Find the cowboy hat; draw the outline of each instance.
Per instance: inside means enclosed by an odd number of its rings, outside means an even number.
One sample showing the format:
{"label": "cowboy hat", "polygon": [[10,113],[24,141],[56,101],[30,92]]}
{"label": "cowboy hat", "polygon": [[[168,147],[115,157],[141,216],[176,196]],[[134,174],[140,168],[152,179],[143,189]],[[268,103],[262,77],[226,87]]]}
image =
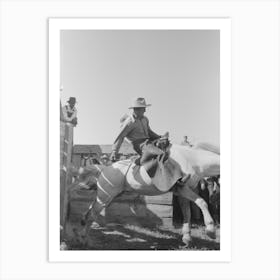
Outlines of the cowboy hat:
{"label": "cowboy hat", "polygon": [[74,97],[70,97],[68,101],[66,102],[71,103],[73,103],[71,102],[76,103],[76,98]]}
{"label": "cowboy hat", "polygon": [[129,108],[129,109],[147,107],[152,105],[150,104],[146,104],[146,102],[144,98],[140,97],[138,98],[137,99],[133,101],[133,105],[130,107]]}

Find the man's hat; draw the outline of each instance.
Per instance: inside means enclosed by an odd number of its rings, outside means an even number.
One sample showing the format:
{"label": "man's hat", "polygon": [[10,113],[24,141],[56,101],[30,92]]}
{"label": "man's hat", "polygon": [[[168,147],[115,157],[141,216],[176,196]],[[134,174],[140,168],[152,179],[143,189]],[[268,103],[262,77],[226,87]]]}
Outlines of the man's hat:
{"label": "man's hat", "polygon": [[70,97],[68,101],[66,102],[71,103],[73,103],[71,102],[76,103],[76,98],[74,97]]}
{"label": "man's hat", "polygon": [[137,99],[133,101],[133,105],[130,107],[129,108],[129,109],[147,107],[152,105],[150,104],[146,104],[146,102],[144,98],[140,97],[138,98]]}

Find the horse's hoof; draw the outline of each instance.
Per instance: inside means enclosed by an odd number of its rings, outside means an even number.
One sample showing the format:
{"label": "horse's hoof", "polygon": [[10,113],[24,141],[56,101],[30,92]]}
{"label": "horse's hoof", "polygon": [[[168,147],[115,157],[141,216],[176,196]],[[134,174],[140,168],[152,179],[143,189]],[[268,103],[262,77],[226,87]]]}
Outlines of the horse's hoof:
{"label": "horse's hoof", "polygon": [[82,233],[80,234],[76,237],[77,244],[78,243],[80,246],[85,247],[87,243],[87,236]]}
{"label": "horse's hoof", "polygon": [[93,221],[90,225],[90,229],[100,229],[102,227],[100,223],[98,223],[95,221]]}
{"label": "horse's hoof", "polygon": [[60,250],[68,250],[68,247],[65,241],[64,241],[62,242],[61,242],[60,246]]}
{"label": "horse's hoof", "polygon": [[208,225],[206,228],[206,234],[209,238],[214,239],[216,238],[216,234],[214,225]]}
{"label": "horse's hoof", "polygon": [[81,239],[81,243],[84,248],[86,248],[88,244],[88,240],[87,236],[82,236]]}
{"label": "horse's hoof", "polygon": [[186,246],[187,247],[189,247],[192,242],[192,237],[188,234],[184,234],[182,238],[182,240]]}
{"label": "horse's hoof", "polygon": [[216,233],[211,231],[207,231],[206,229],[206,233],[208,237],[212,239],[216,239]]}

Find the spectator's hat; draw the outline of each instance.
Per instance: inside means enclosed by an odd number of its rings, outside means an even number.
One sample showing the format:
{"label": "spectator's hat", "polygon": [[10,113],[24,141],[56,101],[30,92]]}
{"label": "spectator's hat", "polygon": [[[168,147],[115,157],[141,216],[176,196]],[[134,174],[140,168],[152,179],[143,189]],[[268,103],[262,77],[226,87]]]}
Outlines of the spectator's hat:
{"label": "spectator's hat", "polygon": [[71,103],[76,103],[76,98],[74,97],[70,97],[68,101],[66,102]]}
{"label": "spectator's hat", "polygon": [[133,101],[133,103],[131,107],[129,107],[129,109],[138,108],[144,108],[152,105],[150,104],[146,104],[146,102],[144,98],[140,97],[137,98],[137,99]]}

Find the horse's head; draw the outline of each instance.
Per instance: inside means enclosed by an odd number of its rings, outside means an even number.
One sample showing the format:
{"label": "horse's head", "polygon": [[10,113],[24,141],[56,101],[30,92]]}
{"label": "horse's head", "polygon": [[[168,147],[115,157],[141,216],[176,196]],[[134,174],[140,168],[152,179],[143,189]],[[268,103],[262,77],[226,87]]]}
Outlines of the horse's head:
{"label": "horse's head", "polygon": [[75,183],[76,183],[82,187],[89,186],[91,186],[97,183],[97,180],[102,170],[100,165],[89,165],[91,166],[81,167],[79,168],[75,167],[71,167],[71,173],[72,175],[75,179]]}

